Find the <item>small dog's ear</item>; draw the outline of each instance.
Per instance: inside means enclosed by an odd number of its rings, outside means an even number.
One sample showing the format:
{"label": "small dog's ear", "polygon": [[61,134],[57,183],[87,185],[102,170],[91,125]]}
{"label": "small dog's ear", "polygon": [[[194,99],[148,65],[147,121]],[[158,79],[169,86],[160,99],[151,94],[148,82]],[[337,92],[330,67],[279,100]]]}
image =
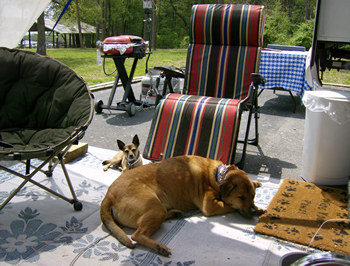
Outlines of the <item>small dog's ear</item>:
{"label": "small dog's ear", "polygon": [[229,196],[236,187],[238,185],[234,184],[228,180],[225,180],[220,186],[220,192],[222,197],[226,197]]}
{"label": "small dog's ear", "polygon": [[133,139],[132,143],[136,146],[138,147],[140,143],[139,140],[138,135],[136,134]]}
{"label": "small dog's ear", "polygon": [[117,140],[117,143],[120,150],[124,151],[125,147],[125,143],[120,140]]}
{"label": "small dog's ear", "polygon": [[254,185],[255,188],[261,187],[263,185],[258,181],[254,181],[256,180],[252,181]]}

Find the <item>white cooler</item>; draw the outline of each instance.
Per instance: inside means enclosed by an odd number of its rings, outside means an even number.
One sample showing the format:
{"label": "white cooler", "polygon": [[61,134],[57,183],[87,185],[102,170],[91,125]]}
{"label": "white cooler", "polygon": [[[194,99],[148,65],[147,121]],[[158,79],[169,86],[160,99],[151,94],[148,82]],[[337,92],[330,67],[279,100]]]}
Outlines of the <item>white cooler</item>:
{"label": "white cooler", "polygon": [[350,92],[340,91],[336,91],[332,88],[322,87],[326,90],[310,91],[306,91],[303,98],[303,102],[306,108],[306,115],[304,135],[303,161],[301,177],[308,181],[320,185],[343,185],[348,182],[350,175]]}

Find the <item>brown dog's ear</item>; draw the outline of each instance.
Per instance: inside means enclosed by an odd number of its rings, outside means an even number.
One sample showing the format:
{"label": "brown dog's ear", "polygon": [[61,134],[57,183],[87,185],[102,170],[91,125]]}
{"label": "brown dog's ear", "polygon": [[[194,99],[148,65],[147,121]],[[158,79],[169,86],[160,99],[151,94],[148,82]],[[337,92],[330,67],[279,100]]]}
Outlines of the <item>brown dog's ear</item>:
{"label": "brown dog's ear", "polygon": [[228,197],[236,187],[238,185],[234,184],[228,180],[226,180],[220,185],[220,189],[221,197]]}
{"label": "brown dog's ear", "polygon": [[125,143],[120,140],[117,140],[117,143],[120,150],[124,151],[125,147]]}
{"label": "brown dog's ear", "polygon": [[261,187],[263,185],[258,181],[254,181],[256,180],[252,181],[254,185],[255,188]]}
{"label": "brown dog's ear", "polygon": [[239,169],[236,165],[232,164],[231,164],[228,169],[229,170],[239,170]]}
{"label": "brown dog's ear", "polygon": [[138,147],[140,143],[139,140],[138,136],[136,135],[138,134],[136,134],[133,139],[132,143],[136,146]]}

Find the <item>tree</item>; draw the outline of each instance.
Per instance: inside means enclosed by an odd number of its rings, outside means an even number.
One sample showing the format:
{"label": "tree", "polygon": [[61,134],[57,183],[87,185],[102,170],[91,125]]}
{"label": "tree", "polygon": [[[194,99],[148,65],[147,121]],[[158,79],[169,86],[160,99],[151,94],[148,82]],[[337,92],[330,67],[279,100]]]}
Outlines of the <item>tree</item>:
{"label": "tree", "polygon": [[37,53],[39,53],[42,55],[46,55],[46,51],[45,36],[45,26],[44,11],[39,17],[37,20],[37,32],[38,36],[37,41]]}
{"label": "tree", "polygon": [[[80,15],[80,20],[96,27],[96,38],[102,40],[109,36],[127,34],[142,36],[152,44],[152,49],[159,48],[177,48],[188,43],[189,25],[192,5],[199,3],[222,3],[245,4],[261,4],[265,6],[265,10],[266,18],[264,44],[275,42],[281,44],[294,44],[295,41],[307,43],[312,35],[308,36],[310,33],[310,27],[313,23],[314,12],[316,5],[316,0],[199,0],[183,0],[179,1],[171,0],[151,0],[155,4],[153,7],[151,29],[151,37],[148,36],[148,30],[143,20],[146,18],[142,4],[142,0],[79,0],[79,9],[70,7],[63,18],[65,20],[77,21]],[[59,4],[60,8],[56,8],[57,13],[61,10],[67,0],[53,0],[54,5]]]}
{"label": "tree", "polygon": [[311,1],[309,0],[305,0],[305,20],[309,20],[311,17]]}
{"label": "tree", "polygon": [[169,0],[171,8],[172,8],[174,12],[174,16],[175,14],[182,22],[184,27],[187,28],[188,28],[188,25],[189,21],[185,13],[179,11],[177,7],[175,5],[173,1],[174,0]]}
{"label": "tree", "polygon": [[[157,18],[156,7],[153,7],[152,12],[152,24],[151,37],[152,49],[156,49],[156,44],[157,28]],[[155,0],[154,0],[154,4],[157,5],[157,1]]]}
{"label": "tree", "polygon": [[84,42],[81,29],[81,20],[80,16],[79,5],[78,0],[75,0],[76,7],[77,21],[79,36],[80,44],[80,48],[84,48]]}
{"label": "tree", "polygon": [[107,18],[108,20],[107,14],[107,10],[108,0],[103,0],[101,1],[102,7],[102,39],[105,39],[107,36]]}
{"label": "tree", "polygon": [[266,45],[270,43],[293,45],[300,45],[305,46],[308,50],[312,44],[313,28],[314,20],[310,18],[314,15],[315,8],[311,9],[311,4],[316,6],[316,0],[310,0],[310,8],[309,12],[310,19],[306,20],[306,4],[306,0],[297,0],[293,1],[293,8],[291,12],[282,7],[286,0],[275,1],[275,5],[266,10],[266,18],[264,38],[264,44]]}

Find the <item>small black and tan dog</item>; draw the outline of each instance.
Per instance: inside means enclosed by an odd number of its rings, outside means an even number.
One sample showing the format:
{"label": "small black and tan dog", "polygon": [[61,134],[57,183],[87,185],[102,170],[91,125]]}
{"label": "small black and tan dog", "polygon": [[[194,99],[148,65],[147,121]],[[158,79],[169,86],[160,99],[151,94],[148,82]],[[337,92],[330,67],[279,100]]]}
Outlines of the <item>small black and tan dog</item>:
{"label": "small black and tan dog", "polygon": [[139,149],[139,140],[137,135],[136,134],[133,138],[132,143],[127,145],[122,141],[118,139],[117,142],[118,146],[120,150],[111,160],[106,160],[101,163],[106,166],[102,170],[106,171],[113,165],[118,168],[121,169],[122,173],[128,170],[129,169],[137,167],[142,165],[142,160]]}

